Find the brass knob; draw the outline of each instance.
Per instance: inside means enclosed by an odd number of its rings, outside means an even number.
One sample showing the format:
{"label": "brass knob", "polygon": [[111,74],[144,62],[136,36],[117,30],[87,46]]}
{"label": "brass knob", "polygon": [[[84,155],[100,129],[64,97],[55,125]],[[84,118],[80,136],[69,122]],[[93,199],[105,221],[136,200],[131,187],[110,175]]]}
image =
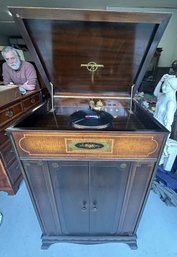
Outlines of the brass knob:
{"label": "brass knob", "polygon": [[120,166],[120,168],[124,169],[127,168],[127,164],[125,163],[121,163]]}
{"label": "brass knob", "polygon": [[97,211],[97,205],[95,201],[92,203],[92,211]]}
{"label": "brass knob", "polygon": [[31,99],[31,103],[34,104],[35,103],[35,99],[33,99],[35,98]]}
{"label": "brass knob", "polygon": [[83,201],[81,209],[84,213],[87,209],[87,202],[85,201]]}
{"label": "brass knob", "polygon": [[52,165],[53,168],[59,168],[59,164],[57,162],[53,162]]}
{"label": "brass knob", "polygon": [[13,111],[7,111],[5,114],[6,116],[10,118],[13,117],[14,114]]}

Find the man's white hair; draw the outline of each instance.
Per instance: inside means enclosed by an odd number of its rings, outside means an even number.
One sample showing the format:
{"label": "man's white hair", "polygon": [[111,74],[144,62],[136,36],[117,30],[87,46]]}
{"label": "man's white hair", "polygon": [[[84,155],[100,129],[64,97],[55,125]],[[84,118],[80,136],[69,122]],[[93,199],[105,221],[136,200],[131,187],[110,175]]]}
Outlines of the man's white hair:
{"label": "man's white hair", "polygon": [[7,46],[2,49],[1,53],[4,59],[5,59],[5,55],[9,52],[13,52],[15,55],[16,56],[20,57],[16,49],[10,46]]}

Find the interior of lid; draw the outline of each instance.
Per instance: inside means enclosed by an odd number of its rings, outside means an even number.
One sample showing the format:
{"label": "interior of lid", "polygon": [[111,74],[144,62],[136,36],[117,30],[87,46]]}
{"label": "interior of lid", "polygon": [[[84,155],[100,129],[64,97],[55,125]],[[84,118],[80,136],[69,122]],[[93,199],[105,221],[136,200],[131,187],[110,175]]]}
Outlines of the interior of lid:
{"label": "interior of lid", "polygon": [[148,53],[151,41],[158,26],[153,23],[100,22],[96,21],[78,21],[70,20],[70,21],[46,19],[24,19],[24,23],[34,45],[48,78],[54,86],[55,94],[60,93],[69,93],[73,92],[78,93],[108,93],[130,95],[131,87],[135,82],[140,72],[140,69]]}

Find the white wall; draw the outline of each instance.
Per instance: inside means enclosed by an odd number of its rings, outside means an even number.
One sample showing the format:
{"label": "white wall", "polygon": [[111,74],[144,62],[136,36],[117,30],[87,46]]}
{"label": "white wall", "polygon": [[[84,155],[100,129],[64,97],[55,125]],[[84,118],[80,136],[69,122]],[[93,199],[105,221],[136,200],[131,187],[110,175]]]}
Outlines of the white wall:
{"label": "white wall", "polygon": [[161,67],[170,67],[172,62],[175,60],[177,60],[177,10],[168,10],[172,12],[172,16],[160,42],[158,47],[162,47],[163,51],[162,51],[159,63],[160,68]]}

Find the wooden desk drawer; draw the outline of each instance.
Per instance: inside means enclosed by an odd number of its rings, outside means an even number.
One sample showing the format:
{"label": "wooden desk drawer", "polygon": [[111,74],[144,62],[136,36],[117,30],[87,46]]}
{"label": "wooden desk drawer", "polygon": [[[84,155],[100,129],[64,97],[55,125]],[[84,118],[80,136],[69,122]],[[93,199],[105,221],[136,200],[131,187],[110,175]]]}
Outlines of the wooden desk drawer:
{"label": "wooden desk drawer", "polygon": [[10,182],[6,174],[6,172],[3,164],[0,158],[0,190],[8,191],[10,186]]}
{"label": "wooden desk drawer", "polygon": [[14,161],[10,166],[8,169],[8,177],[9,177],[12,184],[16,184],[15,183],[19,178],[21,176],[21,172],[19,164],[17,160],[14,160]]}
{"label": "wooden desk drawer", "polygon": [[8,140],[8,136],[7,136],[5,131],[1,131],[3,132],[0,132],[0,146],[6,141]]}
{"label": "wooden desk drawer", "polygon": [[23,100],[23,105],[24,111],[26,111],[33,108],[34,107],[40,103],[40,97],[39,93],[36,94],[28,98]]}
{"label": "wooden desk drawer", "polygon": [[1,157],[4,162],[7,168],[10,164],[11,163],[12,163],[16,157],[16,156],[13,149],[12,145],[9,139],[3,143],[0,147],[0,151]]}
{"label": "wooden desk drawer", "polygon": [[19,103],[17,103],[7,108],[6,108],[2,111],[0,111],[0,126],[2,127],[6,124],[12,120],[13,120],[19,116],[23,113],[23,109],[22,104],[20,101]]}
{"label": "wooden desk drawer", "polygon": [[117,133],[113,134],[108,132],[106,133],[97,132],[91,133],[80,133],[64,132],[66,133],[58,132],[32,132],[13,132],[17,147],[21,157],[43,158],[44,157],[50,158],[57,157],[63,157],[68,159],[73,158],[86,159],[90,158],[97,159],[126,159],[157,158],[159,154],[160,148],[165,136],[161,134],[145,134]]}

